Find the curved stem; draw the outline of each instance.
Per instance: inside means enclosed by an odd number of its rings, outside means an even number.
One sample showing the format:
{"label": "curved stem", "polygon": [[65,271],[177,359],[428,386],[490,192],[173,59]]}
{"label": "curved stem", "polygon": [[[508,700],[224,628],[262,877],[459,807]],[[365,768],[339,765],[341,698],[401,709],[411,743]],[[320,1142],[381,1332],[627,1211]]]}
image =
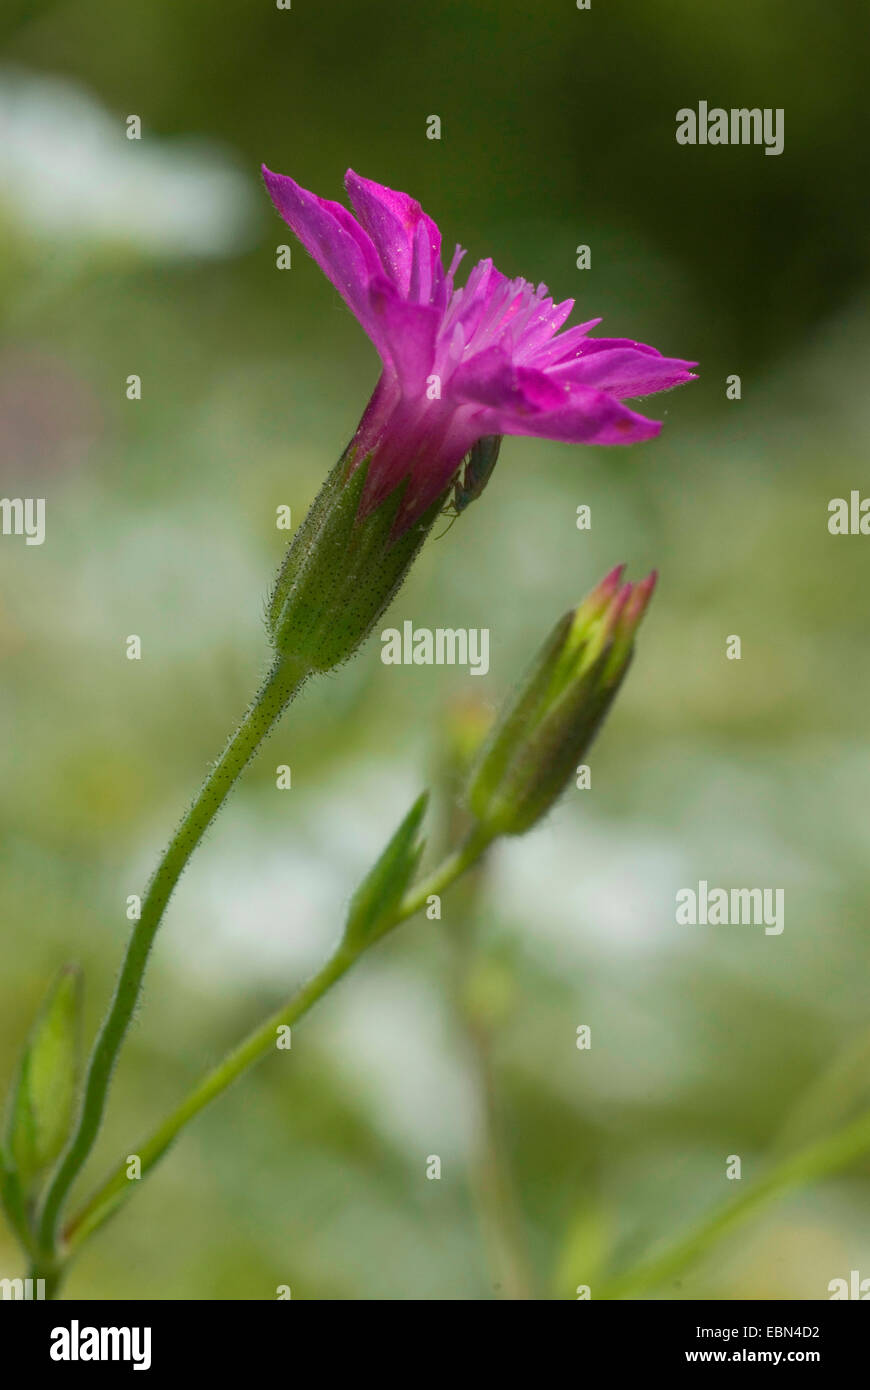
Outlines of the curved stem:
{"label": "curved stem", "polygon": [[[342,944],[326,964],[291,1000],[259,1026],[203,1079],[199,1084],[136,1151],[142,1177],[154,1167],[183,1128],[214,1099],[223,1092],[245,1071],[275,1048],[276,1030],[296,1022],[350,969],[364,949],[349,949]],[[127,1178],[127,1161],[119,1165],[70,1222],[64,1233],[65,1248],[71,1254],[116,1211],[139,1185]],[[396,912],[395,925],[411,916],[424,906],[430,894],[445,891],[483,852],[492,838],[476,829],[442,864],[403,900]]]}
{"label": "curved stem", "polygon": [[113,1070],[138,1000],[150,951],[170,896],[190,858],[242,771],[308,674],[279,660],[270,672],[173,836],[148,887],[139,919],[132,933],[111,1004],[91,1054],[77,1126],[47,1191],[39,1220],[38,1247],[50,1259],[55,1250],[60,1214],[69,1190],[92,1148],[101,1126]]}
{"label": "curved stem", "polygon": [[[140,1177],[144,1177],[166,1152],[182,1128],[258,1060],[275,1048],[277,1029],[293,1025],[358,958],[339,949],[323,968],[304,986],[290,1002],[273,1014],[215,1067],[136,1151],[140,1164]],[[66,1247],[71,1252],[108,1219],[138,1184],[127,1177],[127,1160],[124,1160],[70,1223],[64,1234]]]}

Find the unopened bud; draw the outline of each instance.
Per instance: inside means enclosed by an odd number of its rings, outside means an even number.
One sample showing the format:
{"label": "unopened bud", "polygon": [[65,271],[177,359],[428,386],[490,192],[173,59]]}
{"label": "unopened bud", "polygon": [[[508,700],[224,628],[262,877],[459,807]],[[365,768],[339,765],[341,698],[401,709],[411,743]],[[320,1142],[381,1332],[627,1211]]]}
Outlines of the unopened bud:
{"label": "unopened bud", "polygon": [[631,662],[635,634],[656,583],[655,571],[638,585],[621,584],[622,566],[613,570],[576,609],[566,613],[553,630],[514,697],[498,719],[484,747],[468,792],[468,805],[479,822],[494,834],[523,834],[547,812],[563,790],[597,734]]}

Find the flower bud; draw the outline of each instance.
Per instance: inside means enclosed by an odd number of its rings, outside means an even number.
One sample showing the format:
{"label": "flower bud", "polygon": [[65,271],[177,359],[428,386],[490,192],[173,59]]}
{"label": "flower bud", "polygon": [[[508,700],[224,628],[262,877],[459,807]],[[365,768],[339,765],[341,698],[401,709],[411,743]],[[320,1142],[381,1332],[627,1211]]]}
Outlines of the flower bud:
{"label": "flower bud", "polygon": [[267,625],[274,648],[307,672],[327,671],[352,655],[373,627],[400,586],[441,507],[441,497],[407,529],[398,532],[395,525],[407,483],[400,483],[384,501],[365,513],[360,506],[366,481],[369,459],[354,467],[352,453],[347,453],[333,469],[292,540],[267,611]]}
{"label": "flower bud", "polygon": [[519,834],[529,829],[551,808],[589,748],[606,715],[630,664],[635,634],[656,582],[655,571],[642,583],[621,585],[622,565],[611,572],[576,609],[565,614],[553,630],[512,701],[497,720],[474,771],[467,799],[474,816],[493,834]]}

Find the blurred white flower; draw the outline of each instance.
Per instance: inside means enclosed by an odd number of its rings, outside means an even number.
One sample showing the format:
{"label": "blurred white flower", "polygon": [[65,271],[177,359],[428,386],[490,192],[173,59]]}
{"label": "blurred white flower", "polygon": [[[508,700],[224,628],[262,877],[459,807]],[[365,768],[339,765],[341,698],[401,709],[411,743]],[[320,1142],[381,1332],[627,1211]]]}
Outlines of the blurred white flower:
{"label": "blurred white flower", "polygon": [[249,181],[232,165],[231,158],[214,142],[197,138],[160,138],[148,129],[148,110],[137,111],[143,122],[142,139],[127,139],[124,113],[110,114],[83,88],[63,79],[7,69],[0,72],[0,214],[21,222],[28,233],[40,237],[120,243],[147,254],[183,257],[218,257],[237,252],[250,242],[256,218],[255,196],[260,192],[254,170]]}

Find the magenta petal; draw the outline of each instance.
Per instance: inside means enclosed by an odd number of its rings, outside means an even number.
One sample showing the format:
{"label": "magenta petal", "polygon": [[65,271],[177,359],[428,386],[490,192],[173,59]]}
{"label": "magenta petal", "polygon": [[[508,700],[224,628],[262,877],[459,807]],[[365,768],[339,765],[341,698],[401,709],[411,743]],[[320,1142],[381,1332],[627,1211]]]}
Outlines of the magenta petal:
{"label": "magenta petal", "polygon": [[[423,211],[419,203],[408,195],[364,178],[348,169],[345,182],[350,199],[380,258],[384,270],[404,297],[412,296],[417,302],[427,302],[433,285],[443,276],[440,259],[441,239],[439,228]],[[426,285],[425,298],[420,297],[420,284]],[[416,282],[412,287],[412,276]]]}
{"label": "magenta petal", "polygon": [[598,340],[591,340],[576,356],[550,369],[550,378],[575,386],[597,387],[621,399],[640,396],[672,388],[693,379],[692,362],[664,357],[654,350],[643,345],[628,343],[601,349]]}
{"label": "magenta petal", "polygon": [[[412,252],[412,261],[408,297],[413,303],[428,304],[432,298],[433,292],[443,279],[443,268],[441,267],[439,251],[433,247],[430,229],[422,219],[417,224]],[[444,306],[439,303],[439,308]]]}
{"label": "magenta petal", "polygon": [[576,354],[577,350],[587,344],[602,340],[588,339],[588,332],[602,322],[601,318],[596,318],[575,326],[537,347],[532,354],[531,364],[541,369],[547,369]]}
{"label": "magenta petal", "polygon": [[555,305],[551,300],[545,301],[539,310],[529,321],[522,334],[522,352],[526,360],[536,352],[540,345],[549,342],[558,331],[570,314],[574,306],[574,299],[569,299]]}
{"label": "magenta petal", "polygon": [[373,277],[381,272],[380,261],[372,241],[347,210],[339,204],[320,198],[299,186],[289,177],[274,173],[263,166],[262,171],[265,183],[276,209],[340,294],[378,346],[378,340],[372,332],[368,288]]}
{"label": "magenta petal", "polygon": [[627,444],[654,437],[662,426],[623,406],[622,399],[664,390],[692,379],[692,362],[664,357],[655,349],[629,339],[589,338],[598,318],[560,333],[572,307],[570,299],[555,305],[544,285],[505,276],[486,258],[473,267],[463,288],[453,288],[461,251],[444,274],[439,229],[413,198],[347,171],[346,185],[359,220],[339,204],[317,197],[288,178],[262,170],[275,207],[347,302],[378,349],[385,369],[353,441],[351,459],[368,466],[361,506],[363,515],[402,485],[402,505],[394,525],[401,532],[445,493],[468,451],[485,434],[525,435],[586,444]]}
{"label": "magenta petal", "polygon": [[519,415],[527,415],[555,409],[563,405],[567,393],[541,371],[516,365],[501,346],[493,346],[476,355],[456,368],[451,381],[451,395],[464,401],[477,403]]}
{"label": "magenta petal", "polygon": [[569,403],[556,410],[526,417],[516,416],[504,411],[486,410],[481,417],[482,431],[532,436],[567,442],[604,445],[635,443],[656,436],[661,428],[661,423],[647,418],[629,409],[605,392],[584,387],[573,387]]}
{"label": "magenta petal", "polygon": [[619,338],[595,337],[597,338],[588,338],[582,346],[582,351],[584,356],[599,352],[606,352],[618,348],[630,348],[657,357],[662,355],[656,348],[631,339]]}
{"label": "magenta petal", "polygon": [[377,340],[382,346],[382,352],[387,352],[404,391],[413,394],[423,395],[427,377],[433,372],[436,339],[441,317],[438,309],[433,306],[409,303],[401,297],[392,283],[381,275],[372,282],[369,293],[370,313],[377,332]]}

